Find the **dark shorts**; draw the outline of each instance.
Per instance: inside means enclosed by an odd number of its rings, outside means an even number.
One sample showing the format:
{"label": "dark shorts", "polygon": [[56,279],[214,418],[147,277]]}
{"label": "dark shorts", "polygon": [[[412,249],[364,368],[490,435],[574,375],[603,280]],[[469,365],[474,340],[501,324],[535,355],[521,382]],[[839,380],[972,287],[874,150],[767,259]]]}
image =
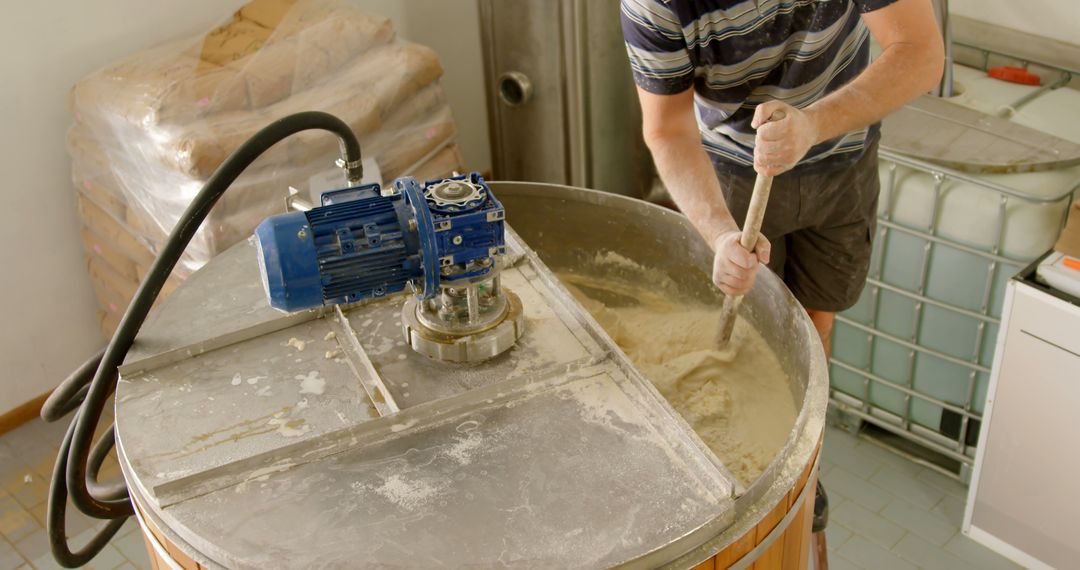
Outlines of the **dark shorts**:
{"label": "dark shorts", "polygon": [[[774,179],[761,230],[772,244],[770,268],[779,275],[804,307],[815,310],[837,312],[851,307],[856,303],[864,286],[871,255],[879,188],[877,145],[875,140],[853,165],[839,170],[798,176],[782,176]],[[741,227],[746,215],[755,179],[718,172],[719,181],[729,208]]]}

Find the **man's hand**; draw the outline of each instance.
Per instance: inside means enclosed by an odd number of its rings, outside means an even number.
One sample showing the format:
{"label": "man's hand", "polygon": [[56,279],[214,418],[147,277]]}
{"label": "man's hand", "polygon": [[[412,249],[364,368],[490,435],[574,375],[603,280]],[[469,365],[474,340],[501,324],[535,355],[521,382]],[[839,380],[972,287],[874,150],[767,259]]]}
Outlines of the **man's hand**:
{"label": "man's hand", "polygon": [[[932,3],[927,0],[898,0],[885,7],[861,14],[862,19],[882,48],[881,54],[857,77],[842,87],[800,110],[778,101],[768,101],[757,106],[751,125],[756,129],[754,164],[757,173],[775,176],[792,168],[814,144],[830,140],[869,126],[917,96],[935,88],[940,80],[944,63],[944,45],[937,25]],[[772,122],[766,122],[776,109],[786,113],[786,118]]]}
{"label": "man's hand", "polygon": [[723,232],[716,237],[712,245],[714,250],[713,281],[726,295],[743,295],[751,289],[760,263],[768,263],[771,250],[771,243],[760,232],[753,252],[747,251],[740,243],[741,232],[736,229]]}
{"label": "man's hand", "polygon": [[754,254],[741,247],[739,229],[726,205],[717,175],[704,149],[694,113],[694,92],[690,90],[674,95],[655,95],[639,87],[638,91],[643,113],[643,133],[661,177],[681,211],[688,217],[704,240],[715,251],[713,279],[716,285],[727,294],[745,293],[752,285],[760,260],[769,261],[769,243],[764,237],[759,238]]}
{"label": "man's hand", "polygon": [[[756,130],[754,160],[754,166],[757,173],[763,175],[776,176],[794,167],[806,154],[812,146],[818,142],[819,132],[810,114],[780,101],[768,101],[757,106],[751,124]],[[783,118],[770,120],[778,110]]]}

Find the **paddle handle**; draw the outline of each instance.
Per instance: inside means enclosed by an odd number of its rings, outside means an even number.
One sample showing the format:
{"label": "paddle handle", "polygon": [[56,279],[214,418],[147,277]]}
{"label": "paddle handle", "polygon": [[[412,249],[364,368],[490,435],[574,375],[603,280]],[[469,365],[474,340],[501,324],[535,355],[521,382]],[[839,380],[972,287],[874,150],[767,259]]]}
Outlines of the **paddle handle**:
{"label": "paddle handle", "polygon": [[[757,174],[753,191],[744,224],[741,231],[740,242],[741,246],[748,251],[753,252],[757,242],[770,194],[773,180],[772,176]],[[733,332],[737,310],[742,298],[740,294],[737,296],[725,296],[721,309],[720,324],[718,344],[721,349],[727,346]],[[776,111],[769,117],[769,122],[783,119],[785,115],[782,111]]]}
{"label": "paddle handle", "polygon": [[[756,245],[771,189],[773,177],[759,174],[756,178],[753,192],[746,219],[741,232],[740,241],[741,246],[752,253]],[[726,296],[723,301],[720,319],[720,335],[718,343],[721,349],[726,346],[730,340],[734,327],[736,312],[743,296]]]}

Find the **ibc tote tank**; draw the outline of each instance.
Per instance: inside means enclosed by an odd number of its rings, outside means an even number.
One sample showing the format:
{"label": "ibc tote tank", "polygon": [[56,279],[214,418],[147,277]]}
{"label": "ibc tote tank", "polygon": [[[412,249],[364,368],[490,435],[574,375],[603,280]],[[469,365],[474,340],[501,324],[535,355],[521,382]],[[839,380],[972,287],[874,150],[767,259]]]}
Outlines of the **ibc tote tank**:
{"label": "ibc tote tank", "polygon": [[[868,284],[856,306],[841,315],[834,334],[834,361],[830,372],[834,398],[872,417],[959,461],[973,456],[977,429],[973,424],[982,414],[1006,282],[1012,275],[1051,248],[1058,235],[1071,195],[1080,181],[1080,166],[1044,172],[968,175],[916,161],[885,151],[880,162],[881,187],[878,228]],[[1080,92],[1065,87],[1041,94],[1015,111],[1010,105],[1039,89],[992,79],[979,70],[956,66],[958,94],[952,101],[984,112],[1004,115],[1016,122],[1080,144],[1080,121],[1066,121],[1080,106]]]}

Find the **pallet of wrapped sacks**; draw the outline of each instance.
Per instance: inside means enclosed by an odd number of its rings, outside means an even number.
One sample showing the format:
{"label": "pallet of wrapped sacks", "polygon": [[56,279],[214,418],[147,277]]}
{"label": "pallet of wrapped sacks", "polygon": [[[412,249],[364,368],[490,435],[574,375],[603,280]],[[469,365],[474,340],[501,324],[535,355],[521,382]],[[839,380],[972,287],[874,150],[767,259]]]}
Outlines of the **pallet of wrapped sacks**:
{"label": "pallet of wrapped sacks", "polygon": [[[365,159],[372,160],[383,182],[405,174],[432,179],[463,170],[455,142],[456,124],[439,81],[443,70],[433,50],[397,39],[389,21],[365,14],[346,0],[253,0],[208,33],[137,53],[84,78],[71,90],[70,107],[75,120],[67,140],[81,219],[88,231],[105,238],[134,265],[146,267],[197,192],[227,156],[254,133],[276,119],[299,111],[327,110],[348,123],[360,139]],[[334,164],[339,155],[338,140],[327,132],[308,131],[289,138],[271,149],[247,170],[216,204],[189,247],[176,274],[182,279],[221,251],[247,237],[264,217],[283,212],[290,186],[304,192],[341,174]],[[113,254],[116,273],[128,279],[131,266]],[[110,287],[105,301],[124,297]],[[91,272],[97,282],[105,283],[99,267]]]}
{"label": "pallet of wrapped sacks", "polygon": [[[103,334],[107,337],[111,336],[155,257],[149,247],[133,237],[132,232],[104,208],[85,195],[79,194],[76,199],[81,223],[79,230],[86,258],[88,274],[98,303],[98,318]],[[159,300],[164,299],[186,277],[181,267],[163,286]]]}

